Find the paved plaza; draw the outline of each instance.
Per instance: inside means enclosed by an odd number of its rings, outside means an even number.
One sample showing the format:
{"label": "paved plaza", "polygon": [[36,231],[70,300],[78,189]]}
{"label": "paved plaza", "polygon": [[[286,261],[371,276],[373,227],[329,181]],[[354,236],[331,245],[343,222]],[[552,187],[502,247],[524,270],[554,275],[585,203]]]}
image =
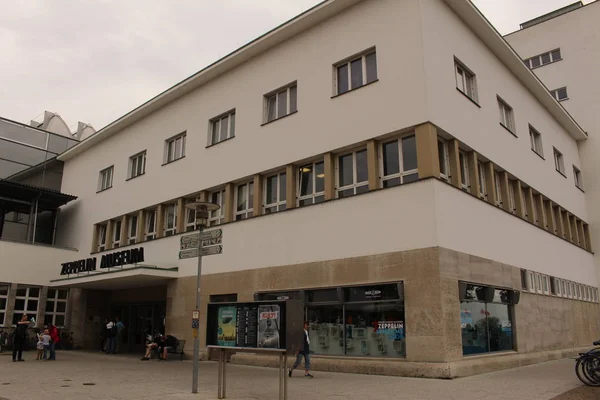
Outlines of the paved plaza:
{"label": "paved plaza", "polygon": [[[42,362],[33,360],[35,353],[30,351],[23,355],[27,362],[13,363],[7,353],[0,355],[0,399],[19,400],[42,399],[46,400],[93,399],[217,399],[217,364],[213,362],[201,362],[200,389],[197,395],[191,394],[191,382],[192,362],[175,360],[142,362],[130,355],[107,355],[95,353],[65,351],[57,352],[57,362]],[[314,371],[315,378],[311,380],[302,377],[302,371],[298,371],[289,382],[289,400],[324,399],[431,400],[435,399],[462,400],[504,400],[508,399],[547,400],[580,386],[573,369],[574,361],[569,359],[454,380],[436,380],[333,373]],[[277,399],[277,369],[232,365],[228,365],[227,398],[233,400],[262,399]],[[592,396],[588,399],[600,398],[600,389],[593,389]]]}

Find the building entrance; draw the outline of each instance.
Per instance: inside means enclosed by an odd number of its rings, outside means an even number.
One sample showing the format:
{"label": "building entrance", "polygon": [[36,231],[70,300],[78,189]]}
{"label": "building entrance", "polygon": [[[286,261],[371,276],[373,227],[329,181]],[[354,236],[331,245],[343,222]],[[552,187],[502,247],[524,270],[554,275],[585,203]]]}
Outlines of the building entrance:
{"label": "building entrance", "polygon": [[145,346],[145,339],[147,335],[153,336],[157,333],[165,334],[166,307],[166,303],[162,302],[160,303],[120,304],[113,305],[111,309],[111,315],[118,316],[125,325],[125,329],[118,339],[118,345],[121,352],[130,352],[143,353]]}

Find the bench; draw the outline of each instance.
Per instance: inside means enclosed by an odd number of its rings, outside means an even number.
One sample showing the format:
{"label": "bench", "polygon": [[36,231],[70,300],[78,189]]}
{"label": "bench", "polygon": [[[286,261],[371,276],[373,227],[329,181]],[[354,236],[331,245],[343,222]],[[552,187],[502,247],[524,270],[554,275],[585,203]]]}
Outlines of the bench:
{"label": "bench", "polygon": [[183,359],[184,353],[184,348],[186,341],[187,340],[178,340],[177,343],[177,347],[168,349],[167,353],[170,354],[176,354],[180,355],[180,361],[184,360]]}

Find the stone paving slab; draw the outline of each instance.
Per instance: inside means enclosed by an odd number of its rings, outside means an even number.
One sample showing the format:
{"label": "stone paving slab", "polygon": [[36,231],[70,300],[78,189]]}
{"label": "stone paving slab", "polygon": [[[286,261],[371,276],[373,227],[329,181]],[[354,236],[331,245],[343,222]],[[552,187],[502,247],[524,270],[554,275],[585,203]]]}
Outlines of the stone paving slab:
{"label": "stone paving slab", "polygon": [[[204,399],[211,400],[217,398],[217,363],[204,361],[200,365],[200,394],[191,394],[192,362],[175,360],[160,362],[155,360],[144,362],[131,356],[67,351],[59,351],[55,362],[34,361],[34,352],[25,353],[26,362],[13,363],[10,357],[0,356],[0,397],[12,400],[29,400],[38,398],[46,400],[107,399],[142,399],[157,400]],[[304,378],[301,371],[296,371],[288,384],[289,400],[324,399],[337,399],[344,400],[374,398],[380,400],[435,400],[439,399],[458,400],[504,400],[508,399],[549,400],[560,394],[580,386],[574,372],[574,361],[566,359],[510,370],[453,380],[439,380],[317,372],[313,380]],[[277,399],[278,385],[276,369],[235,365],[227,365],[227,398],[232,400]]]}

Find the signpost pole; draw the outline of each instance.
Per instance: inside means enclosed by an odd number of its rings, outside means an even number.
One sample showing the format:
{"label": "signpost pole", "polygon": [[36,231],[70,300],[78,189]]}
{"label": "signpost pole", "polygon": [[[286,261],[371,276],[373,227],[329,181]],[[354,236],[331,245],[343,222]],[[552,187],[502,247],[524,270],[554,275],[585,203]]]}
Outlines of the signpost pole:
{"label": "signpost pole", "polygon": [[[196,328],[196,334],[194,336],[194,349],[193,368],[193,372],[192,393],[198,393],[198,385],[199,363],[199,336],[197,332],[200,329]],[[200,293],[201,283],[202,261],[202,254],[201,252],[202,240],[198,240],[198,255],[197,268],[196,291],[195,309],[200,311]],[[203,228],[203,224],[199,222],[198,227],[200,237],[202,236]]]}

